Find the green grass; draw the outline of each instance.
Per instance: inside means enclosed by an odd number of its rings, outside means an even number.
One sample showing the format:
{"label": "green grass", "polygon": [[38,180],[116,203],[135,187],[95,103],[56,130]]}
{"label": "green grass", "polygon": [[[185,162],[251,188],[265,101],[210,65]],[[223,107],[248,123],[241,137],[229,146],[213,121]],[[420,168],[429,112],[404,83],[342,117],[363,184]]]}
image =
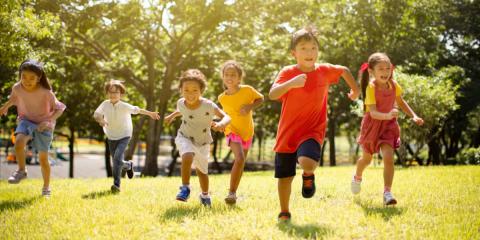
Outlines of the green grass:
{"label": "green grass", "polygon": [[278,204],[275,179],[272,172],[245,173],[239,192],[241,198],[236,207],[225,206],[223,199],[227,192],[229,175],[212,175],[210,180],[214,206],[210,209],[201,208],[198,199],[198,178],[192,178],[193,192],[189,202],[183,203],[174,200],[181,178],[154,178],[122,179],[122,193],[115,195],[110,194],[111,179],[95,179],[53,180],[51,199],[40,198],[42,182],[38,179],[28,179],[18,185],[10,185],[0,180],[0,225],[1,239],[204,239],[286,239],[295,238],[340,239],[480,239],[480,167],[462,166],[458,167],[434,167],[397,169],[393,190],[400,203],[395,207],[382,207],[382,168],[367,168],[362,193],[356,197],[350,196],[349,183],[353,167],[322,168],[317,170],[317,194],[311,199],[302,199],[300,192],[300,177],[295,178],[291,202],[292,224],[277,224]]}

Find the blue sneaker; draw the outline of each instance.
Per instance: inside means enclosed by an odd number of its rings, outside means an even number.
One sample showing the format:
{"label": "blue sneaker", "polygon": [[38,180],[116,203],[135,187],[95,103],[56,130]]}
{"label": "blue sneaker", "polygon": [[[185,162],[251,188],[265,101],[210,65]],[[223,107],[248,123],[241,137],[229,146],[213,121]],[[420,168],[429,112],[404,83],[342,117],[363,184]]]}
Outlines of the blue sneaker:
{"label": "blue sneaker", "polygon": [[182,201],[186,202],[189,197],[190,193],[190,188],[187,186],[180,186],[180,190],[176,197],[176,200],[181,201]]}
{"label": "blue sneaker", "polygon": [[203,206],[207,207],[211,207],[211,200],[210,195],[206,195],[200,194],[200,201]]}

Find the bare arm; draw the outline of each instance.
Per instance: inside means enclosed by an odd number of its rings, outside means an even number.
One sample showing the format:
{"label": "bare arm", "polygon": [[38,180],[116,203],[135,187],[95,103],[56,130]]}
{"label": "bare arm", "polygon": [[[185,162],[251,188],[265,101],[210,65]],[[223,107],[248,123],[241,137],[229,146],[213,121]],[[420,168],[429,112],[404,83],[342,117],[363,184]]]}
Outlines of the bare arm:
{"label": "bare arm", "polygon": [[273,100],[276,100],[280,98],[283,94],[287,93],[290,89],[295,88],[302,88],[304,85],[306,81],[306,74],[301,74],[283,83],[274,83],[271,88],[269,94],[269,98]]}
{"label": "bare arm", "polygon": [[220,122],[213,122],[213,124],[212,129],[216,131],[222,132],[224,131],[226,126],[230,123],[231,119],[224,111],[218,108],[215,108],[214,112],[217,117],[221,118]]}
{"label": "bare arm", "polygon": [[396,117],[398,117],[398,110],[394,108],[388,113],[382,113],[377,110],[375,104],[371,104],[373,105],[368,105],[370,112],[370,116],[375,119],[380,120],[390,120]]}
{"label": "bare arm", "polygon": [[240,108],[240,113],[243,115],[245,115],[249,113],[251,111],[259,107],[264,101],[264,97],[263,96],[260,98],[255,99],[253,103],[251,104],[249,104],[243,105],[241,109]]}
{"label": "bare arm", "polygon": [[350,93],[348,95],[351,100],[353,100],[357,99],[360,94],[360,90],[354,78],[349,69],[350,68],[344,67],[343,66],[344,70],[341,76],[345,80],[347,84],[351,89]]}
{"label": "bare arm", "polygon": [[422,118],[418,117],[408,104],[401,96],[397,96],[396,99],[396,101],[398,105],[402,110],[406,114],[410,117],[411,117],[414,122],[418,125],[423,125],[424,122]]}
{"label": "bare arm", "polygon": [[167,124],[171,124],[171,122],[173,122],[175,118],[180,116],[182,115],[180,111],[179,110],[175,110],[174,112],[165,117],[165,121]]}
{"label": "bare arm", "polygon": [[159,120],[160,118],[159,114],[157,113],[159,112],[152,112],[144,109],[140,109],[139,112],[139,114],[146,115],[155,120]]}
{"label": "bare arm", "polygon": [[0,106],[0,116],[2,115],[6,115],[8,111],[8,110],[12,105],[13,107],[13,102],[10,98],[1,108]]}

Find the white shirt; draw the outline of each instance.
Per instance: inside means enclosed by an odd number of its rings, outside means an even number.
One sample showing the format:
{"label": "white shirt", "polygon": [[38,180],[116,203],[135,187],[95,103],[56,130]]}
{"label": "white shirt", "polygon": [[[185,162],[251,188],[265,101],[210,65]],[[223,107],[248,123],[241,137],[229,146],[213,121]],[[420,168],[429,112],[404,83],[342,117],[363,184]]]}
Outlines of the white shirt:
{"label": "white shirt", "polygon": [[121,101],[116,102],[118,103],[112,104],[109,99],[101,103],[99,107],[95,110],[94,117],[102,116],[108,124],[107,126],[103,127],[103,129],[109,140],[118,140],[123,138],[132,136],[133,128],[132,123],[131,114],[137,114],[140,112],[140,108]]}

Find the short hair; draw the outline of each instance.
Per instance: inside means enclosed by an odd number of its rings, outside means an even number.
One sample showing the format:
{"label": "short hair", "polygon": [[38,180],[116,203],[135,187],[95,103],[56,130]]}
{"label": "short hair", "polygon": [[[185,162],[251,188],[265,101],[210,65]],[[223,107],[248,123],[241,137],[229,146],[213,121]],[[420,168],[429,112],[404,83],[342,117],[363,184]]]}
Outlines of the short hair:
{"label": "short hair", "polygon": [[179,87],[180,89],[182,88],[184,83],[190,81],[192,81],[198,83],[200,86],[202,94],[206,88],[206,78],[205,76],[200,70],[196,69],[188,69],[181,74],[180,79]]}
{"label": "short hair", "polygon": [[318,45],[316,46],[320,46],[319,42],[316,36],[315,36],[317,32],[315,28],[311,26],[307,26],[293,33],[292,36],[290,46],[290,50],[294,50],[297,45],[302,41],[313,41]]}
{"label": "short hair", "polygon": [[123,81],[113,79],[105,83],[104,89],[107,94],[109,92],[111,88],[114,88],[119,90],[121,94],[125,94],[126,93],[126,89],[124,85],[123,86]]}

